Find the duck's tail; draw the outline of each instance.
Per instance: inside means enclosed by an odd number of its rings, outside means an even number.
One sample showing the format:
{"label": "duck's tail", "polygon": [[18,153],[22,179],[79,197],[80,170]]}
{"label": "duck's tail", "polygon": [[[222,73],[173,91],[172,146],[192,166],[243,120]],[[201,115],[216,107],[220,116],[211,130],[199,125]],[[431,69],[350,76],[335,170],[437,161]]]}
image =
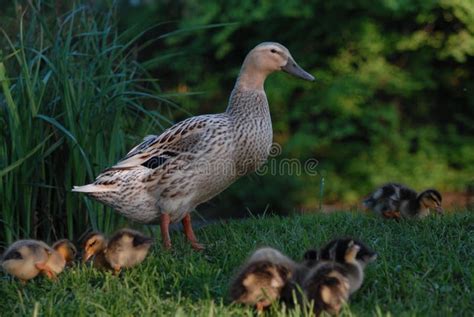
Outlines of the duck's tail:
{"label": "duck's tail", "polygon": [[117,187],[109,185],[93,184],[87,184],[89,185],[79,186],[74,186],[72,190],[74,192],[93,193],[108,192],[115,191]]}

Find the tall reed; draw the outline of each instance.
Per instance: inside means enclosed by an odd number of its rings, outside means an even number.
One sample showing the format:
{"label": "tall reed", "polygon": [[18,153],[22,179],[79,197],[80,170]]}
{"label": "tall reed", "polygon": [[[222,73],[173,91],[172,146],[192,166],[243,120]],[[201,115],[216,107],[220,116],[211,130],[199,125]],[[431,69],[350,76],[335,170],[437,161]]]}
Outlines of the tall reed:
{"label": "tall reed", "polygon": [[3,39],[8,45],[0,59],[0,241],[7,243],[21,237],[33,237],[51,240],[61,237],[77,238],[87,228],[109,231],[124,220],[107,208],[86,198],[82,195],[69,192],[73,185],[81,185],[89,182],[103,169],[112,164],[145,135],[158,132],[170,122],[162,115],[171,104],[161,97],[157,83],[147,75],[146,70],[136,60],[136,42],[141,34],[118,33],[113,7],[105,13],[86,6],[75,6],[66,14],[56,17],[54,13],[54,6],[42,1],[30,2],[16,20],[16,34],[2,30]]}

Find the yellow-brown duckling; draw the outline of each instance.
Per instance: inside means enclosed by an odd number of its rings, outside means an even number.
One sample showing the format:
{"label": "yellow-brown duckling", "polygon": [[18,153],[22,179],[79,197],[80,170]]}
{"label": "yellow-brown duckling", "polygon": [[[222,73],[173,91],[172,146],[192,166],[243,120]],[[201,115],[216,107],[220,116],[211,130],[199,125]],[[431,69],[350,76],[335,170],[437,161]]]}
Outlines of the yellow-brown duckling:
{"label": "yellow-brown duckling", "polygon": [[43,272],[50,279],[55,278],[57,274],[61,272],[64,267],[65,262],[59,254],[45,243],[37,240],[20,240],[13,243],[4,253],[2,259],[2,267],[4,271],[16,277],[25,284],[29,280],[34,278]]}
{"label": "yellow-brown duckling", "polygon": [[434,210],[439,213],[444,212],[441,206],[442,198],[441,194],[436,189],[428,189],[420,193],[420,194],[404,185],[394,183],[390,183],[380,187],[371,194],[363,203],[363,205],[386,218],[395,218],[397,219],[401,217],[412,218],[424,218],[430,214],[430,210]]}
{"label": "yellow-brown duckling", "polygon": [[152,238],[146,236],[135,230],[125,228],[117,231],[109,240],[105,252],[105,259],[117,275],[121,270],[123,268],[131,268],[143,262],[146,257],[153,242]]}
{"label": "yellow-brown duckling", "polygon": [[101,269],[110,270],[111,268],[109,264],[105,258],[105,251],[107,247],[107,240],[104,234],[97,232],[93,232],[88,234],[84,240],[83,249],[82,262],[85,263],[89,261],[92,261],[94,268]]}
{"label": "yellow-brown duckling", "polygon": [[276,249],[265,247],[255,251],[241,268],[239,272],[231,283],[230,290],[230,295],[232,300],[237,303],[255,306],[258,311],[262,311],[280,298],[282,290],[290,278],[293,270],[296,265],[294,261],[284,255]]}

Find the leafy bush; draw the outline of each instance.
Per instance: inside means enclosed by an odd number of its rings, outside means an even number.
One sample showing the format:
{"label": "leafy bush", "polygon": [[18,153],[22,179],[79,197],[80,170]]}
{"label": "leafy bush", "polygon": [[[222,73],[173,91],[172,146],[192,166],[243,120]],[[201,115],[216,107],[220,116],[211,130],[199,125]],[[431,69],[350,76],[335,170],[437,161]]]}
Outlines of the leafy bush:
{"label": "leafy bush", "polygon": [[[307,1],[294,0],[282,2],[227,1],[198,1],[144,3],[136,7],[123,7],[125,26],[141,21],[159,21],[176,20],[180,27],[236,22],[226,27],[173,37],[158,47],[163,54],[174,54],[174,62],[150,71],[167,74],[163,89],[204,92],[198,96],[180,99],[182,106],[197,113],[223,111],[230,91],[246,52],[260,42],[270,40],[281,42],[287,46],[301,65],[314,73],[317,79],[316,83],[306,83],[289,77],[285,74],[271,75],[266,85],[274,125],[275,139],[284,149],[282,157],[304,160],[312,157],[318,159],[321,172],[326,175],[326,201],[355,202],[379,184],[393,180],[405,182],[416,188],[437,187],[443,191],[463,191],[474,175],[474,80],[474,3],[469,1],[376,1]],[[313,208],[319,204],[314,198],[319,191],[319,177],[291,177],[289,182],[301,184],[289,192],[284,182],[270,184],[275,198],[284,193],[290,205],[305,205]],[[241,206],[235,198],[248,187],[246,183],[223,193],[221,199],[235,201],[236,209]],[[266,205],[279,205],[278,200],[267,201],[268,195],[254,198],[262,211]],[[299,195],[303,186],[306,195]]]}

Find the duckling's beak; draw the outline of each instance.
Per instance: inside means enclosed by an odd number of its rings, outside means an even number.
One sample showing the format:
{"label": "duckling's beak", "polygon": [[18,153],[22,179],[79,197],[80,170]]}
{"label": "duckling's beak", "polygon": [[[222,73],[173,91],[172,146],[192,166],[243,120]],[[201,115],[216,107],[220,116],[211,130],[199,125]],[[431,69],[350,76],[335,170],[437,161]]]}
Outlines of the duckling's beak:
{"label": "duckling's beak", "polygon": [[310,81],[314,81],[315,79],[316,78],[304,70],[294,61],[292,57],[288,57],[288,60],[286,65],[281,68],[281,70],[300,78]]}
{"label": "duckling's beak", "polygon": [[84,251],[82,259],[82,262],[85,263],[93,256],[93,252],[90,252]]}
{"label": "duckling's beak", "polygon": [[444,213],[444,209],[441,207],[435,207],[434,210],[438,213]]}

